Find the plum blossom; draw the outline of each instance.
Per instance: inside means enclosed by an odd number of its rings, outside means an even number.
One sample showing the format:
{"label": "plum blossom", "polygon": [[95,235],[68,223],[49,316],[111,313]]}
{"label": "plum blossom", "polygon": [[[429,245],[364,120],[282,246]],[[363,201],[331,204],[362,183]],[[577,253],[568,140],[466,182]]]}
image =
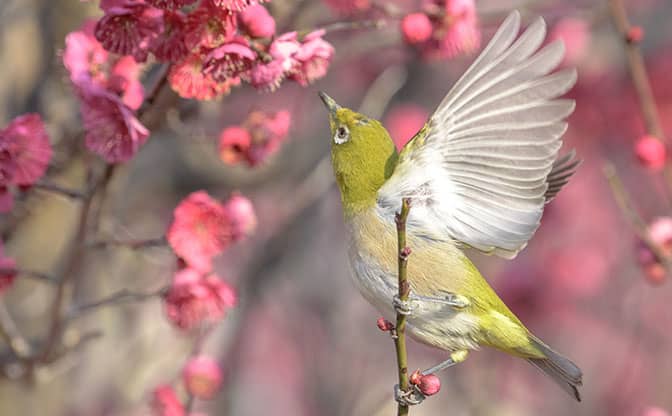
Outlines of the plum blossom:
{"label": "plum blossom", "polygon": [[433,29],[431,20],[425,13],[413,13],[405,16],[401,22],[401,31],[405,41],[410,44],[418,44],[426,41],[431,37]]}
{"label": "plum blossom", "polygon": [[192,4],[196,2],[196,0],[146,0],[147,2],[155,7],[167,10],[177,10],[185,6]]}
{"label": "plum blossom", "polygon": [[296,81],[302,86],[306,86],[316,80],[324,76],[326,73],[334,52],[333,46],[321,37],[325,34],[325,30],[316,30],[305,36],[298,51],[291,56],[296,62],[291,71],[290,78]]}
{"label": "plum blossom", "polygon": [[190,50],[199,47],[210,48],[214,48],[233,38],[236,32],[237,26],[237,20],[234,14],[216,7],[210,1],[204,1],[199,4],[199,7],[188,14],[186,23],[184,29],[184,33],[186,44]]}
{"label": "plum blossom", "polygon": [[203,62],[204,56],[200,53],[192,53],[179,63],[172,65],[168,77],[169,84],[173,90],[183,98],[202,100],[210,100],[230,92],[231,87],[240,83],[240,78],[230,78],[222,82],[216,81],[211,73],[205,73],[203,69]]}
{"label": "plum blossom", "polygon": [[234,239],[239,239],[251,235],[254,231],[257,225],[257,220],[252,202],[249,199],[238,193],[234,193],[225,204],[224,207],[228,214],[231,220]]}
{"label": "plum blossom", "polygon": [[92,83],[80,82],[76,85],[80,100],[80,105],[83,124],[86,131],[85,142],[88,149],[97,154],[109,163],[118,163],[130,160],[147,140],[149,132],[135,116],[133,110],[124,103],[120,97]]}
{"label": "plum blossom", "polygon": [[175,391],[171,386],[163,384],[155,388],[152,394],[152,406],[153,414],[157,416],[185,416],[186,412]]}
{"label": "plum blossom", "polygon": [[241,11],[250,6],[256,3],[261,3],[266,0],[207,0],[212,2],[215,6],[223,9],[229,11]]}
{"label": "plum blossom", "polygon": [[662,170],[665,165],[667,158],[667,152],[664,143],[659,140],[655,137],[649,135],[645,135],[638,139],[635,144],[635,154],[641,165],[655,172]]}
{"label": "plum blossom", "polygon": [[270,38],[275,34],[276,26],[275,20],[264,6],[257,4],[255,4],[248,7],[239,14],[242,27],[248,35],[254,38]]}
{"label": "plum blossom", "polygon": [[236,164],[246,160],[250,150],[252,141],[250,133],[246,128],[239,126],[231,126],[226,128],[220,133],[219,142],[219,155],[221,160],[227,164]]}
{"label": "plum blossom", "polygon": [[132,55],[137,62],[144,62],[147,58],[150,47],[154,40],[163,30],[162,10],[154,7],[141,0],[117,0],[115,1],[101,2],[101,7],[106,14],[98,21],[95,30],[95,36],[107,51],[122,55]]}
{"label": "plum blossom", "polygon": [[205,63],[203,69],[204,73],[212,75],[214,79],[220,82],[224,81],[228,79],[243,76],[252,68],[258,55],[251,49],[248,41],[242,37],[236,37],[230,41],[212,50],[205,59]]}
{"label": "plum blossom", "polygon": [[427,0],[424,6],[424,12],[432,22],[432,35],[423,42],[415,43],[425,58],[451,58],[462,53],[472,53],[479,47],[481,38],[474,0]]}
{"label": "plum blossom", "polygon": [[268,51],[269,62],[260,62],[254,65],[249,74],[249,81],[251,85],[257,88],[268,91],[273,91],[279,87],[282,81],[293,69],[297,62],[292,56],[300,50],[300,43],[298,42],[296,32],[290,32],[277,37],[270,45]]}
{"label": "plum blossom", "polygon": [[[38,114],[25,114],[12,120],[9,125],[0,131],[0,185],[7,194],[6,188],[11,185],[28,186],[33,184],[44,175],[52,155],[52,149],[44,123]],[[8,197],[4,194],[3,198]]]}
{"label": "plum blossom", "polygon": [[245,160],[249,166],[255,166],[262,162],[268,157],[276,152],[287,137],[291,121],[291,114],[285,110],[273,113],[254,111],[249,114],[242,126],[234,126],[224,129],[220,135],[219,148],[220,158],[226,163],[233,164]]}
{"label": "plum blossom", "polygon": [[177,62],[189,54],[189,49],[186,43],[185,25],[186,27],[186,16],[179,11],[165,11],[163,14],[164,28],[161,34],[154,38],[150,46],[150,50],[156,57],[159,61]]}
{"label": "plum blossom", "polygon": [[212,324],[221,320],[229,309],[236,305],[236,295],[233,289],[219,277],[213,274],[205,276],[198,271],[190,268],[186,268],[176,272],[171,286],[164,300],[164,305],[168,319],[181,330],[189,330],[201,325]]}
{"label": "plum blossom", "polygon": [[201,355],[189,359],[182,371],[182,378],[187,391],[194,396],[203,399],[212,399],[221,387],[223,376],[222,371],[216,360],[208,356]]}

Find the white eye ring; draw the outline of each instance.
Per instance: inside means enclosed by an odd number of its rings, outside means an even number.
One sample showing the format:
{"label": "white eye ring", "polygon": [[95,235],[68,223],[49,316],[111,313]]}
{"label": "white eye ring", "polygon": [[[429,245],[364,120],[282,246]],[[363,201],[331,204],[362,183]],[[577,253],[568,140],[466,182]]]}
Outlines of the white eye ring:
{"label": "white eye ring", "polygon": [[350,136],[348,128],[345,126],[339,126],[337,129],[333,139],[336,144],[342,144],[348,141]]}

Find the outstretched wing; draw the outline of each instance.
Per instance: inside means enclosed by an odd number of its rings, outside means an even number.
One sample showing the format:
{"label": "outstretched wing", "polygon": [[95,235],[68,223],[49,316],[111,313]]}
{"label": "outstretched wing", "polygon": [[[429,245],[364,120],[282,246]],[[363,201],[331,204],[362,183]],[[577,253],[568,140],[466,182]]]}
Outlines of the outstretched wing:
{"label": "outstretched wing", "polygon": [[403,197],[413,198],[408,225],[416,233],[435,239],[452,239],[482,251],[512,258],[524,247],[538,227],[545,203],[554,197],[578,165],[573,154],[557,159],[567,125],[564,120],[574,109],[574,101],[556,98],[569,90],[577,80],[574,68],[551,73],[561,62],[564,52],[562,41],[552,42],[540,49],[546,34],[545,21],[539,17],[519,38],[520,14],[514,12],[509,15],[481,54],[445,97],[425,126],[403,149],[394,173],[379,191],[378,204],[387,216],[398,210]]}

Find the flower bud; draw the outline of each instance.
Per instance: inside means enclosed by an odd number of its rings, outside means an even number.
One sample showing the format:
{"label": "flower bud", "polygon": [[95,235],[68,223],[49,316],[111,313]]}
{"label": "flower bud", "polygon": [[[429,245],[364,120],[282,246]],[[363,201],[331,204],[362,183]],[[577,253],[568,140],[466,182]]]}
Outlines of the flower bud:
{"label": "flower bud", "polygon": [[250,235],[255,230],[257,223],[257,219],[251,201],[242,195],[236,193],[227,201],[224,207],[231,219],[232,224],[233,238],[236,239]]}
{"label": "flower bud", "polygon": [[389,321],[382,317],[379,317],[377,321],[377,325],[380,330],[386,332],[390,331],[394,329],[394,325]]}
{"label": "flower bud", "polygon": [[648,406],[641,414],[641,416],[670,416],[670,413],[663,409],[659,407],[653,406]]}
{"label": "flower bud", "polygon": [[220,158],[224,163],[231,164],[235,164],[247,159],[247,156],[251,146],[251,135],[247,129],[239,126],[232,126],[223,130],[220,135],[219,142],[219,154]]}
{"label": "flower bud", "polygon": [[269,38],[273,36],[276,29],[276,25],[275,21],[266,8],[258,4],[253,4],[243,10],[240,14],[241,23],[249,35],[254,38]]}
{"label": "flower bud", "polygon": [[635,144],[635,154],[641,164],[645,167],[653,171],[659,171],[664,167],[666,160],[666,148],[664,144],[654,136],[645,135],[637,140]]}
{"label": "flower bud", "polygon": [[222,372],[219,366],[215,360],[206,356],[198,356],[190,359],[185,366],[183,370],[183,378],[187,391],[194,396],[203,399],[211,399],[216,394],[220,387],[222,382]]}
{"label": "flower bud", "polygon": [[429,375],[424,375],[420,377],[420,381],[417,386],[422,393],[426,396],[430,396],[435,394],[440,391],[441,384],[440,380],[436,375],[432,374],[427,374]]}
{"label": "flower bud", "polygon": [[401,31],[404,39],[407,43],[412,44],[422,43],[430,38],[433,30],[431,22],[428,16],[423,13],[413,13],[405,16],[401,22]]}
{"label": "flower bud", "polygon": [[626,36],[626,38],[629,43],[638,43],[642,40],[644,35],[644,31],[642,27],[640,26],[631,26],[628,30]]}

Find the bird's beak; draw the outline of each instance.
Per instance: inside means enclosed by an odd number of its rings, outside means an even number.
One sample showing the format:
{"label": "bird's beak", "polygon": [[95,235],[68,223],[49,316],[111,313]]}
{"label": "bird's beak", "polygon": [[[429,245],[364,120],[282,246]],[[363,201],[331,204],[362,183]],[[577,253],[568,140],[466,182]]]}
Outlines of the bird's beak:
{"label": "bird's beak", "polygon": [[319,95],[324,104],[329,111],[331,116],[335,115],[337,110],[341,108],[334,100],[325,93],[320,91]]}

